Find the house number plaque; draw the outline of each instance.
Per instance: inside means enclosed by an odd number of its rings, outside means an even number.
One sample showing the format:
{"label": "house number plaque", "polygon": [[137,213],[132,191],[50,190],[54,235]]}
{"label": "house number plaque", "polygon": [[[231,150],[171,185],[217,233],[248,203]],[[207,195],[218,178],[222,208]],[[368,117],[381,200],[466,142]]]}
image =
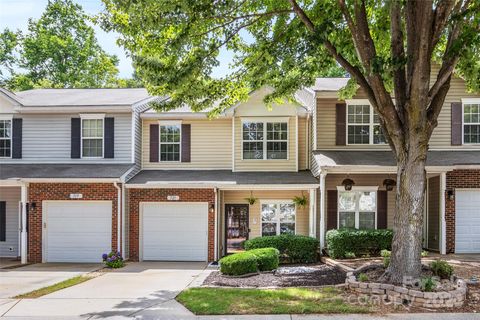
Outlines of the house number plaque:
{"label": "house number plaque", "polygon": [[180,199],[178,195],[168,195],[167,198],[168,201],[178,201]]}
{"label": "house number plaque", "polygon": [[83,194],[77,193],[75,194],[70,194],[70,199],[81,199],[83,198]]}

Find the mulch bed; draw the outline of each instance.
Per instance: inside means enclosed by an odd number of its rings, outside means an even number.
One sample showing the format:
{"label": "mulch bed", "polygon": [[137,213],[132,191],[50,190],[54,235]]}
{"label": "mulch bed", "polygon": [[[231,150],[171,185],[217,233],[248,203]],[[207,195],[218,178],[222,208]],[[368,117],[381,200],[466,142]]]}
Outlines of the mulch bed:
{"label": "mulch bed", "polygon": [[203,285],[208,286],[242,287],[299,287],[318,286],[342,284],[345,284],[346,273],[338,267],[330,266],[322,264],[308,266],[314,270],[308,273],[286,274],[275,274],[274,272],[262,273],[248,277],[230,277],[222,275],[220,272],[212,272],[205,280]]}

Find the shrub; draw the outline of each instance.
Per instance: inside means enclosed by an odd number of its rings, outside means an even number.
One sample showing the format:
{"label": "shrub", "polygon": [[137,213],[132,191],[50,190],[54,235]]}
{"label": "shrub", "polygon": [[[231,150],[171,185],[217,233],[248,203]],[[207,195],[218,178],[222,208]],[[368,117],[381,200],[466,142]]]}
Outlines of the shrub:
{"label": "shrub", "polygon": [[436,260],[431,262],[430,266],[434,274],[442,279],[449,279],[453,274],[454,268],[447,261],[443,260]]}
{"label": "shrub", "polygon": [[388,268],[388,267],[390,263],[391,251],[384,249],[385,250],[381,250],[381,255],[383,258],[383,264],[384,268]]}
{"label": "shrub", "polygon": [[369,278],[368,277],[365,273],[360,273],[358,277],[358,279],[360,282],[364,282],[368,281]]}
{"label": "shrub", "polygon": [[291,263],[312,263],[317,261],[317,254],[319,243],[317,239],[311,237],[296,235],[285,235],[260,237],[245,241],[244,248],[248,251],[260,248],[276,248],[282,257],[282,262]]}
{"label": "shrub", "polygon": [[220,271],[225,274],[230,275],[240,275],[257,272],[257,260],[256,256],[250,253],[246,252],[241,252],[243,253],[238,253],[227,256],[220,259]]}
{"label": "shrub", "polygon": [[230,275],[240,275],[257,272],[258,271],[270,271],[277,268],[279,263],[279,251],[274,248],[262,248],[234,254],[225,257],[220,260],[220,271],[225,274]]}
{"label": "shrub", "polygon": [[120,253],[121,252],[113,252],[113,251],[108,254],[103,254],[102,257],[103,261],[107,267],[112,268],[120,268],[124,267],[125,264],[123,258]]}
{"label": "shrub", "polygon": [[326,242],[329,256],[333,258],[344,258],[347,252],[352,252],[357,256],[367,255],[378,256],[383,249],[390,249],[393,236],[393,231],[388,229],[367,230],[349,229],[334,229],[328,231],[326,235]]}
{"label": "shrub", "polygon": [[258,270],[263,271],[270,271],[278,268],[279,262],[279,252],[277,249],[273,248],[259,248],[261,249],[256,249],[249,251],[249,253],[255,255],[257,262]]}
{"label": "shrub", "polygon": [[437,283],[433,278],[434,277],[425,277],[420,280],[420,287],[422,291],[427,292],[432,292],[435,287],[436,287]]}
{"label": "shrub", "polygon": [[346,252],[345,254],[345,258],[351,259],[356,258],[356,257],[355,253],[351,252]]}

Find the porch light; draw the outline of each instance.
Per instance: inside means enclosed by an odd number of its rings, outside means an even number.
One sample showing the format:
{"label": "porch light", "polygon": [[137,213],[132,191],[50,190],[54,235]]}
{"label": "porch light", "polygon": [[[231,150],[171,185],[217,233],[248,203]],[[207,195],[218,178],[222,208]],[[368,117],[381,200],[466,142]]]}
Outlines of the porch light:
{"label": "porch light", "polygon": [[342,181],[342,185],[343,185],[346,191],[351,191],[353,186],[355,183],[354,181],[348,178]]}
{"label": "porch light", "polygon": [[452,190],[448,190],[447,193],[448,199],[450,200],[454,200],[454,191]]}
{"label": "porch light", "polygon": [[209,207],[209,213],[214,213],[214,206],[212,203]]}
{"label": "porch light", "polygon": [[385,179],[383,182],[383,184],[385,187],[387,191],[392,191],[393,189],[396,185],[396,181],[392,179]]}

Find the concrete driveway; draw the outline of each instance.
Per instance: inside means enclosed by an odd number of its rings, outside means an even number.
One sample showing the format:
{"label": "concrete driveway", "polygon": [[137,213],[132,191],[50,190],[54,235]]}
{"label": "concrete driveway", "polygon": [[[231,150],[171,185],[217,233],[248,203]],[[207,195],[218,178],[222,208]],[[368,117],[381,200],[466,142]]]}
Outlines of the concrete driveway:
{"label": "concrete driveway", "polygon": [[50,263],[43,264],[35,264],[13,269],[0,269],[0,298],[9,298],[54,284],[76,276],[102,268],[102,264],[94,264]]}
{"label": "concrete driveway", "polygon": [[[55,292],[37,299],[25,299],[18,301],[10,301],[11,305],[3,307],[3,316],[10,317],[65,317],[102,318],[120,316],[148,317],[160,314],[166,314],[173,318],[191,317],[191,313],[174,300],[175,296],[184,289],[207,274],[205,270],[207,263],[142,262],[140,263],[130,263],[124,268],[112,271],[81,284]],[[0,304],[0,313],[2,308]]]}

